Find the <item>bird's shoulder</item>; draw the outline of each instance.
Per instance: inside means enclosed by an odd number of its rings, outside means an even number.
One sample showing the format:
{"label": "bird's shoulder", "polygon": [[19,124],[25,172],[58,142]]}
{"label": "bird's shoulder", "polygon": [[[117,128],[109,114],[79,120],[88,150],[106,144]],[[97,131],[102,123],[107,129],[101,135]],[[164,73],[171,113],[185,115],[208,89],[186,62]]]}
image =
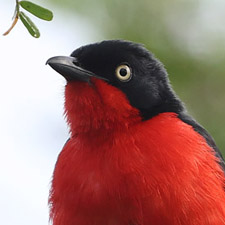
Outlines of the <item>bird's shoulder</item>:
{"label": "bird's shoulder", "polygon": [[178,118],[184,122],[185,123],[193,127],[193,129],[201,135],[206,141],[209,146],[215,151],[215,155],[218,159],[219,161],[219,163],[225,174],[225,162],[220,150],[219,149],[216,145],[216,144],[214,140],[210,134],[193,118],[191,116],[184,112],[181,112],[183,113],[178,114]]}

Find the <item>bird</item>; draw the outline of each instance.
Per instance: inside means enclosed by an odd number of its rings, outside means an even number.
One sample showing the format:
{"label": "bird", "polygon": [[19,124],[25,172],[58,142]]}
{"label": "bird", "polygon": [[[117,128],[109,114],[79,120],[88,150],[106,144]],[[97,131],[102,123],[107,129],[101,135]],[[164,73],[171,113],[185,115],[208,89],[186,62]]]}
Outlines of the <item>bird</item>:
{"label": "bird", "polygon": [[225,202],[224,179],[225,165],[223,157],[210,134],[193,118],[189,115],[184,104],[173,90],[168,77],[168,73],[161,62],[142,44],[124,40],[107,40],[79,47],[69,56],[56,56],[49,59],[46,63],[66,79],[65,92],[65,115],[70,131],[70,136],[58,157],[53,174],[49,197],[50,217],[53,225],[225,225]]}

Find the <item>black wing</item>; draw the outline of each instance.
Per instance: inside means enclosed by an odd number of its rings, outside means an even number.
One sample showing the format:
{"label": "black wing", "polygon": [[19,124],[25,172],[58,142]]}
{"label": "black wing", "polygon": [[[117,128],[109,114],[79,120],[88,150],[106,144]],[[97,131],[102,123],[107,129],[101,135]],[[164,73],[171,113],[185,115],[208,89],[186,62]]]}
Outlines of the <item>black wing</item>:
{"label": "black wing", "polygon": [[190,116],[182,112],[182,113],[179,114],[178,117],[179,118],[184,122],[192,126],[196,132],[197,132],[204,137],[209,146],[213,148],[215,152],[216,157],[219,159],[219,163],[225,174],[225,162],[223,157],[220,151],[216,145],[215,142],[208,132],[199,124]]}

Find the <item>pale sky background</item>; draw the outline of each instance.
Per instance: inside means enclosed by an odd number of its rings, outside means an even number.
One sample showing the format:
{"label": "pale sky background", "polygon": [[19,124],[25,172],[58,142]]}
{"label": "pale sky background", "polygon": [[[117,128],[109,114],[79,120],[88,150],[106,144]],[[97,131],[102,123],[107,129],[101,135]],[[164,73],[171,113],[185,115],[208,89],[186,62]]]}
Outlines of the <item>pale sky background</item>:
{"label": "pale sky background", "polygon": [[[69,135],[63,115],[63,105],[64,79],[48,66],[44,65],[48,58],[58,55],[68,55],[75,49],[80,46],[100,39],[94,29],[82,18],[71,15],[64,16],[63,12],[51,5],[46,5],[44,1],[34,1],[54,11],[54,18],[53,22],[47,22],[31,17],[40,30],[42,36],[38,39],[32,38],[20,21],[7,37],[0,36],[0,135],[1,139],[0,144],[0,216],[2,225],[41,225],[48,224],[48,210],[47,201],[51,177],[57,157]],[[187,45],[197,53],[197,48],[192,47],[207,44],[201,41],[202,36],[219,31],[224,39],[224,11],[225,7],[224,0],[217,0],[213,1],[205,0],[196,24],[189,23],[185,28],[179,23],[180,14],[175,14],[170,18],[177,21],[175,32],[179,42],[179,35],[185,35]],[[11,18],[13,14],[15,4],[15,0],[0,0],[0,34],[4,33],[11,24]],[[215,21],[215,26],[207,26],[207,21]],[[188,38],[187,33],[193,34]],[[188,20],[190,15],[186,15]]]}
{"label": "pale sky background", "polygon": [[[51,22],[46,22],[30,16],[39,28],[42,36],[38,39],[32,38],[20,21],[7,37],[0,36],[0,135],[1,139],[0,144],[0,216],[2,225],[39,225],[48,224],[48,211],[47,202],[52,172],[59,152],[69,136],[66,124],[63,115],[63,105],[64,79],[48,66],[45,65],[46,60],[52,56],[61,55],[69,55],[75,48],[93,41],[92,37],[95,35],[91,30],[88,24],[78,18],[74,17],[70,20],[69,14],[65,17],[56,7],[44,5],[54,12],[54,20]],[[11,24],[11,20],[15,4],[15,1],[1,1],[0,18],[0,34],[4,33]]]}

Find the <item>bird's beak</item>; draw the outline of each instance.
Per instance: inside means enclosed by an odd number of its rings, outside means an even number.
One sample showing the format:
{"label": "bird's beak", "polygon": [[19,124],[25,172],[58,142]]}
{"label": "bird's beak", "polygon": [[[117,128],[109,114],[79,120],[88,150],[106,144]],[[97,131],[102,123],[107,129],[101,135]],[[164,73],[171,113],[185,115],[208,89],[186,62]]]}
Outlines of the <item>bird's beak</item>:
{"label": "bird's beak", "polygon": [[108,81],[105,78],[98,76],[90,71],[84,69],[76,65],[77,61],[76,58],[72,57],[62,56],[55,56],[57,57],[53,57],[47,60],[46,64],[50,65],[50,66],[60,74],[68,81],[79,81],[90,82],[90,78],[93,77],[103,80]]}

